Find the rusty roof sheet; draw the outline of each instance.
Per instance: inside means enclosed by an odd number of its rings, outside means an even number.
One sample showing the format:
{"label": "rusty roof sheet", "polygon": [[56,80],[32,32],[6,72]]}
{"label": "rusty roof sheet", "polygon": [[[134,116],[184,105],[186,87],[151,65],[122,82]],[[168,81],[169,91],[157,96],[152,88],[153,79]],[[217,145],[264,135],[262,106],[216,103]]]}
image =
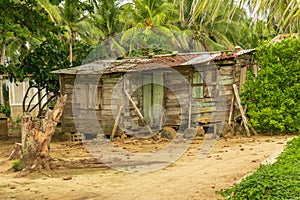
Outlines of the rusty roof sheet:
{"label": "rusty roof sheet", "polygon": [[193,65],[206,63],[215,59],[216,57],[221,55],[221,53],[204,53],[186,62],[181,64],[181,66]]}
{"label": "rusty roof sheet", "polygon": [[145,71],[159,69],[174,67],[180,67],[201,64],[209,63],[210,61],[227,59],[231,59],[244,54],[250,53],[255,50],[243,50],[238,53],[228,56],[221,52],[201,52],[189,53],[174,55],[158,55],[151,58],[147,57],[127,58],[119,60],[101,60],[97,61],[87,64],[76,67],[58,70],[52,72],[52,73],[63,74],[104,74],[120,72],[126,72]]}

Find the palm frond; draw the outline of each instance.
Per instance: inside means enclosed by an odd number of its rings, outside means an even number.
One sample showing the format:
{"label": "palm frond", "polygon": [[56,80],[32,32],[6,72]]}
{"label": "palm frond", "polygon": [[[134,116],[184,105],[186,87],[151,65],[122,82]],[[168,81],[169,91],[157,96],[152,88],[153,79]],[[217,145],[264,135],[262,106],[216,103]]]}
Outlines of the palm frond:
{"label": "palm frond", "polygon": [[62,18],[60,12],[59,13],[59,8],[57,6],[53,5],[48,1],[50,0],[37,0],[37,3],[48,13],[51,20],[52,21],[56,24],[60,24],[62,22]]}

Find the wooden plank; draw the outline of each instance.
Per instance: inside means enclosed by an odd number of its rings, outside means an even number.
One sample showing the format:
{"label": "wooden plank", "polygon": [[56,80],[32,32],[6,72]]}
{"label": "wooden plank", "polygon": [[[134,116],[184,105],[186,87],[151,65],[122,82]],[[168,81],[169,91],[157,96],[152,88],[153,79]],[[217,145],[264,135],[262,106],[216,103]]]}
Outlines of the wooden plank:
{"label": "wooden plank", "polygon": [[152,125],[158,127],[160,123],[162,109],[163,105],[164,97],[164,75],[163,71],[154,71],[153,74],[153,83],[157,83],[155,84],[153,84],[153,97],[152,95],[153,101],[153,105],[156,105],[153,107],[152,114]]}
{"label": "wooden plank", "polygon": [[121,80],[122,80],[122,77],[118,78],[102,78],[103,83],[105,84],[112,83],[110,84],[116,83]]}
{"label": "wooden plank", "polygon": [[[188,87],[189,93],[189,102],[188,117],[188,128],[191,128],[191,124],[192,110],[193,102],[192,104],[193,94],[193,90],[192,86],[190,86]],[[190,70],[189,82],[192,83],[193,81],[192,77],[194,76],[190,73],[192,72]]]}
{"label": "wooden plank", "polygon": [[234,91],[237,101],[238,105],[242,118],[242,119],[244,123],[243,123],[248,137],[252,136],[251,135],[249,129],[247,125],[248,120],[247,119],[244,112],[243,107],[242,107],[240,98],[237,87],[236,88],[236,84],[233,84],[233,87]]}
{"label": "wooden plank", "polygon": [[229,127],[231,125],[231,121],[233,113],[234,103],[234,94],[232,94],[230,108],[228,121]]}
{"label": "wooden plank", "polygon": [[[152,84],[149,84],[150,83],[152,82],[152,75],[148,74],[144,74],[143,77],[143,111],[144,117],[147,123],[150,123],[150,111],[152,103]],[[148,84],[146,84],[147,82]]]}
{"label": "wooden plank", "polygon": [[229,85],[233,84],[234,80],[233,79],[230,79],[226,80],[221,80],[218,82],[222,85]]}
{"label": "wooden plank", "polygon": [[74,84],[66,84],[65,82],[64,87],[66,89],[68,89],[73,90],[74,86]]}
{"label": "wooden plank", "polygon": [[233,76],[231,75],[222,75],[221,77],[220,75],[220,80],[229,80],[233,79]]}
{"label": "wooden plank", "polygon": [[136,111],[138,115],[141,119],[144,124],[149,131],[152,136],[153,132],[150,127],[145,120],[143,116],[138,108],[133,101],[131,97],[128,93],[127,91],[124,91],[126,95]]}
{"label": "wooden plank", "polygon": [[218,65],[235,65],[236,64],[236,60],[233,58],[229,60],[221,60],[219,61],[215,60],[214,63]]}
{"label": "wooden plank", "polygon": [[235,66],[223,66],[225,67],[220,67],[219,72],[221,76],[224,75],[233,75],[234,67]]}
{"label": "wooden plank", "polygon": [[115,121],[112,132],[110,138],[110,139],[112,142],[115,135],[117,128],[118,123],[122,112],[123,106],[120,106],[119,109],[117,116],[115,120]]}
{"label": "wooden plank", "polygon": [[241,67],[240,80],[240,88],[239,86],[240,92],[242,90],[243,86],[246,81],[247,69],[247,67],[243,66],[245,67]]}
{"label": "wooden plank", "polygon": [[76,84],[75,89],[75,100],[74,98],[75,102],[74,103],[76,104],[77,108],[82,109],[87,109],[88,107],[88,93],[89,87],[88,89],[88,84]]}

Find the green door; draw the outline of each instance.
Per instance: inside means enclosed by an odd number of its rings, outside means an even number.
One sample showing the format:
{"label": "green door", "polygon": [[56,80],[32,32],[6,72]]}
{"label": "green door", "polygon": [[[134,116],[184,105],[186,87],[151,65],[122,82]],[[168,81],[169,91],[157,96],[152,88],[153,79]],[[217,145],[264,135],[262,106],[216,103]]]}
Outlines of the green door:
{"label": "green door", "polygon": [[145,120],[153,127],[159,127],[160,125],[162,115],[162,111],[164,99],[164,73],[161,71],[154,71],[150,73],[146,73],[143,76],[143,112]]}

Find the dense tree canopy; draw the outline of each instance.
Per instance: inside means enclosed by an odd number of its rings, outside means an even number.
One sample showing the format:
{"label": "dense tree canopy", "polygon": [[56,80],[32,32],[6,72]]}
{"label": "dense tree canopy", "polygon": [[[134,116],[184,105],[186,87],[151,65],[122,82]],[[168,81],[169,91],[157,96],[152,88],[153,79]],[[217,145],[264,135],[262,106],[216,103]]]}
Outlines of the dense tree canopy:
{"label": "dense tree canopy", "polygon": [[[37,78],[42,74],[48,75],[49,70],[67,66],[63,61],[68,61],[73,66],[81,64],[90,51],[105,41],[106,48],[99,52],[104,54],[114,52],[123,56],[130,56],[138,54],[148,53],[152,51],[160,53],[173,50],[174,46],[183,51],[190,48],[187,41],[190,38],[200,43],[203,51],[226,50],[238,45],[245,49],[258,47],[264,39],[271,38],[280,33],[291,33],[299,31],[300,7],[300,0],[280,1],[250,0],[205,0],[201,1],[191,0],[139,0],[125,1],[113,0],[109,1],[105,0],[1,0],[0,5],[0,66],[0,72],[9,74],[11,80],[22,80],[27,73],[31,73],[30,66],[34,69],[40,69],[41,74],[35,74]],[[42,82],[44,86],[50,90],[57,91],[48,82]],[[166,47],[165,43],[172,44],[168,49],[160,49],[161,45]],[[42,80],[52,80],[52,75]],[[53,56],[59,56],[53,63]],[[34,81],[39,81],[36,77]]]}
{"label": "dense tree canopy", "polygon": [[263,39],[273,37],[279,33],[290,33],[299,31],[299,6],[300,2],[296,0],[289,1],[223,0],[214,1],[208,0],[199,1],[191,0],[184,1],[180,0],[144,0],[122,1],[88,0],[84,1],[54,0],[1,0],[0,27],[1,56],[3,65],[4,57],[11,62],[20,62],[20,48],[26,44],[31,48],[42,43],[55,28],[65,30],[62,32],[54,31],[56,36],[62,44],[68,46],[69,51],[67,59],[71,62],[80,63],[79,57],[72,54],[76,54],[74,47],[85,46],[88,50],[96,46],[104,40],[117,34],[124,35],[121,41],[133,43],[137,37],[132,37],[133,33],[144,29],[148,35],[153,33],[150,28],[157,27],[167,35],[171,35],[175,29],[177,33],[181,31],[199,41],[206,50],[220,50],[233,48],[236,44],[246,48],[253,48],[258,46]]}

